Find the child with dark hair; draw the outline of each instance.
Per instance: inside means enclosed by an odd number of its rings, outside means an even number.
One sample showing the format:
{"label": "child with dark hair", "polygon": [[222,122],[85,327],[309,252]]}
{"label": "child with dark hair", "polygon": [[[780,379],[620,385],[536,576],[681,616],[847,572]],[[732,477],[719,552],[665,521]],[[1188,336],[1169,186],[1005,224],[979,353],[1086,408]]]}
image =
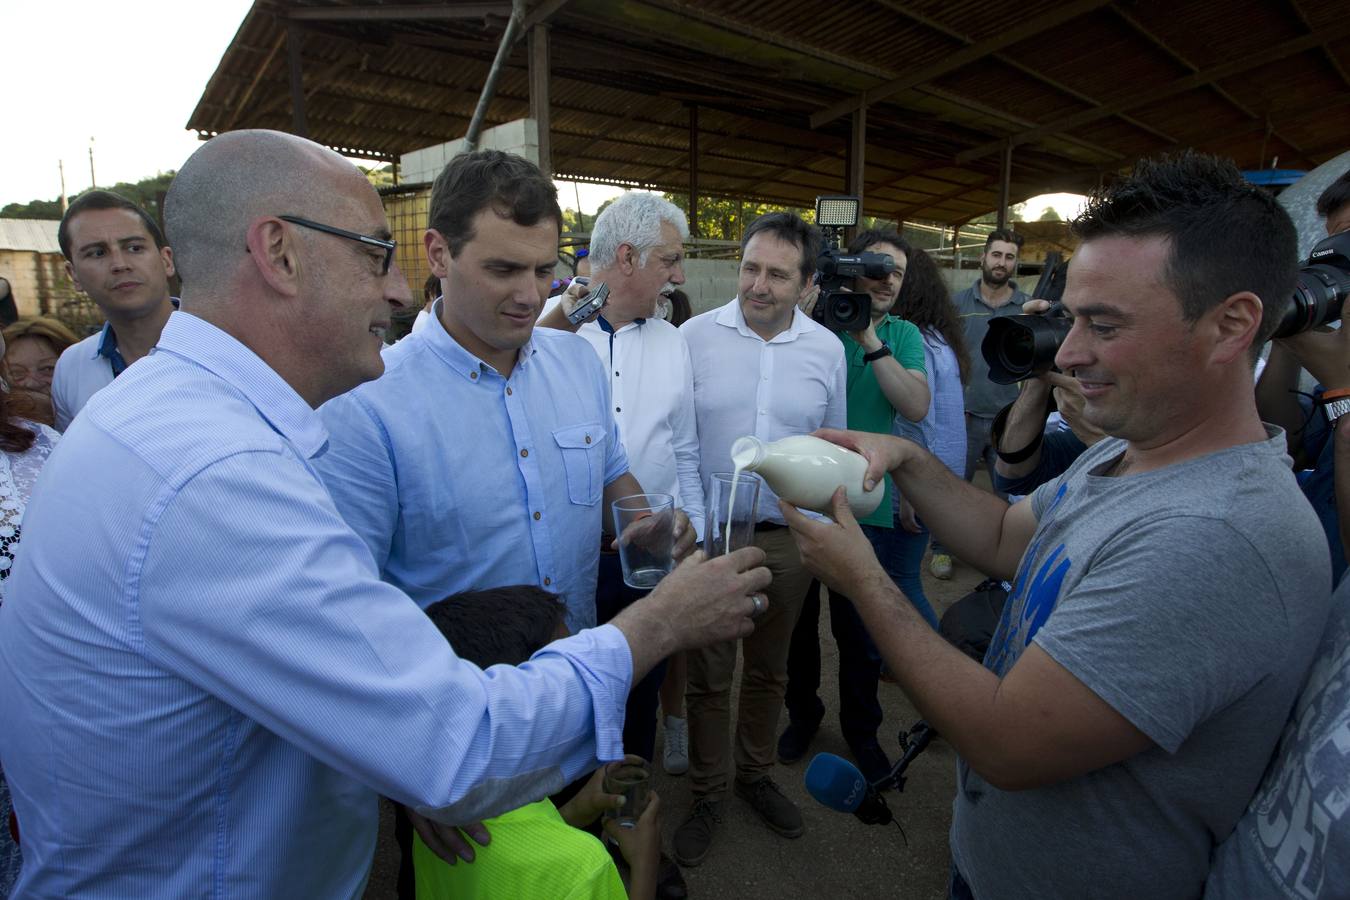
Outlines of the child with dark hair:
{"label": "child with dark hair", "polygon": [[[603,812],[621,806],[622,796],[603,792],[604,767],[596,771],[580,792],[560,808],[546,798],[485,821],[492,842],[475,850],[474,862],[452,866],[435,854],[418,835],[412,848],[418,900],[467,897],[508,898],[559,897],[600,900],[655,897],[661,834],[659,802],[654,792],[634,828],[620,828],[615,820],[605,822],[605,831],[616,843],[631,868],[630,889],[626,893],[618,870],[604,846],[582,828],[594,822]],[[481,667],[522,664],[546,644],[565,635],[564,608],[559,596],[534,585],[517,585],[455,594],[426,608],[426,612],[461,658]]]}

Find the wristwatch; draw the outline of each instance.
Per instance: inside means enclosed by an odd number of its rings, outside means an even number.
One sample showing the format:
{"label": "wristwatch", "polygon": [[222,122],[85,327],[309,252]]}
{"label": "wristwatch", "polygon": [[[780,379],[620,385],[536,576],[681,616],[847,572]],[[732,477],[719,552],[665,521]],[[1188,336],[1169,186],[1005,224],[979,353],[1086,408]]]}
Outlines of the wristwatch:
{"label": "wristwatch", "polygon": [[1350,389],[1342,388],[1325,391],[1321,396],[1319,402],[1329,422],[1334,423],[1340,416],[1350,413]]}
{"label": "wristwatch", "polygon": [[882,340],[880,348],[874,351],[867,353],[862,356],[862,360],[867,363],[892,355],[892,349]]}

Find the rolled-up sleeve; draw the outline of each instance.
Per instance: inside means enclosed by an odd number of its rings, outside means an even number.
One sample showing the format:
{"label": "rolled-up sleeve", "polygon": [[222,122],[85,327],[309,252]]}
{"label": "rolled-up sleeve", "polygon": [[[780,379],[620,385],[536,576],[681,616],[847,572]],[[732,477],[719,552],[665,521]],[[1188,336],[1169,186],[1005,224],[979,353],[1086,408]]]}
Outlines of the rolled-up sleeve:
{"label": "rolled-up sleeve", "polygon": [[[405,594],[379,580],[369,551],[338,514],[321,483],[301,460],[253,450],[226,457],[165,491],[156,514],[148,516],[128,573],[135,595],[137,638],[159,663],[326,764],[395,799],[453,822],[473,821],[539,798],[586,772],[599,759],[621,758],[623,710],[631,679],[631,655],[621,632],[607,626],[552,644],[519,667],[493,667],[485,672],[455,656],[437,629]],[[201,540],[202,528],[214,529],[212,541]]]}

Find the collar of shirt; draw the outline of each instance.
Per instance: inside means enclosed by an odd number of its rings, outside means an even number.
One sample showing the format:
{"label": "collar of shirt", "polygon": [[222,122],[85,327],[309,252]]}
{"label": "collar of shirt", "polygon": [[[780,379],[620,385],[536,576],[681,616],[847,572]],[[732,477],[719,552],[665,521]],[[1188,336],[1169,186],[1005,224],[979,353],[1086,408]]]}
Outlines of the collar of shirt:
{"label": "collar of shirt", "polygon": [[[509,374],[497,373],[495,368],[464,348],[447,331],[441,321],[442,298],[436,300],[431,311],[431,320],[424,330],[425,339],[433,350],[451,369],[470,381],[478,382],[481,372],[493,372],[506,379]],[[532,338],[519,348],[516,367],[524,369],[535,351]]]}
{"label": "collar of shirt", "polygon": [[622,331],[631,326],[639,327],[645,324],[646,318],[636,318],[626,325],[622,326],[616,330],[602,315],[597,317],[596,324],[606,333],[612,335]]}
{"label": "collar of shirt", "polygon": [[[1015,280],[1009,279],[1007,283],[1010,288],[1012,293],[1009,303],[1020,307],[1029,297],[1020,291]],[[976,279],[972,286],[971,291],[974,298],[983,302],[984,296],[982,290],[982,286],[983,282],[982,277]]]}
{"label": "collar of shirt", "polygon": [[322,452],[328,442],[328,433],[316,411],[274,370],[252,351],[228,333],[200,318],[181,310],[172,313],[153,352],[168,352],[190,361],[209,371],[235,388],[251,402],[265,420],[306,458],[313,458]]}
{"label": "collar of shirt", "polygon": [[[93,358],[96,359],[100,357],[108,359],[114,378],[118,376],[127,368],[127,364],[119,349],[116,333],[112,330],[110,322],[105,321]],[[180,298],[170,297],[170,301],[174,310],[180,309]]]}
{"label": "collar of shirt", "polygon": [[[750,329],[744,317],[739,298],[737,297],[717,311],[714,320],[717,324],[737,329],[742,336],[763,341],[761,337]],[[783,343],[793,341],[813,323],[799,308],[794,307],[793,316],[787,328],[781,331],[766,343]]]}

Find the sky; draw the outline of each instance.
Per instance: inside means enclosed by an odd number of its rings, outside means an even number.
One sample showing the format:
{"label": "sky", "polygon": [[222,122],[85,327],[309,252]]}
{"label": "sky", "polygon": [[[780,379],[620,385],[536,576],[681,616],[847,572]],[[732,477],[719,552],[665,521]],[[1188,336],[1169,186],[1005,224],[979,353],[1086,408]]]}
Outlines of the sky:
{"label": "sky", "polygon": [[[186,5],[179,0],[128,0],[119,4],[81,0],[0,0],[0,44],[4,52],[6,86],[0,112],[4,118],[0,151],[0,204],[56,199],[61,194],[60,162],[64,162],[66,194],[73,196],[91,185],[89,152],[92,142],[95,178],[100,185],[134,181],[179,167],[200,143],[185,126],[212,73],[251,5],[250,0],[211,0]],[[600,203],[620,192],[613,187],[581,184],[580,201],[585,212],[594,214]],[[1035,197],[1026,207],[1036,216],[1045,205],[1055,205],[1067,218],[1076,201],[1043,201]],[[571,183],[559,183],[562,206],[576,207],[578,190]]]}

